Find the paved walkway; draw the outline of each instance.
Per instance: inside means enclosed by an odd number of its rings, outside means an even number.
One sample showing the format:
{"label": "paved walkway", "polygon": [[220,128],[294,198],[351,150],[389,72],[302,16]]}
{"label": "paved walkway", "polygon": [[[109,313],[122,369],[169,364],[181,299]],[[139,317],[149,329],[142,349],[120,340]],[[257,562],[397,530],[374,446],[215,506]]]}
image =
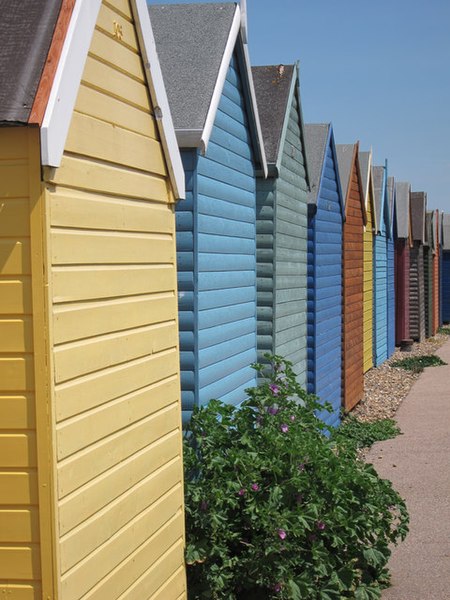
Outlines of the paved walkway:
{"label": "paved walkway", "polygon": [[392,587],[383,593],[382,600],[450,600],[450,339],[436,353],[449,365],[427,368],[415,384],[397,412],[396,418],[403,434],[392,440],[375,444],[368,455],[368,460],[373,463],[380,475],[392,481],[395,488],[406,501],[410,515],[410,531],[405,541],[394,549],[389,565],[392,576]]}

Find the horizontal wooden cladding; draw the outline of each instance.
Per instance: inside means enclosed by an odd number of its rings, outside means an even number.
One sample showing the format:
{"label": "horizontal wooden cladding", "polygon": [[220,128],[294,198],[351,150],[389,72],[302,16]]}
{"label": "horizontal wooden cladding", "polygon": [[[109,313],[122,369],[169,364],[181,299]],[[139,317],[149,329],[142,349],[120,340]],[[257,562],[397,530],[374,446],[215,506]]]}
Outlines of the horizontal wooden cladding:
{"label": "horizontal wooden cladding", "polygon": [[[140,55],[125,45],[118,38],[113,36],[113,28],[111,27],[109,32],[102,31],[98,28],[92,39],[89,54],[95,58],[105,63],[135,80],[145,84],[145,75]],[[116,15],[116,22],[120,21],[119,15]],[[127,23],[126,27],[131,29],[130,25]]]}
{"label": "horizontal wooden cladding", "polygon": [[57,194],[52,194],[50,209],[51,226],[95,230],[109,230],[117,232],[132,232],[172,234],[174,228],[172,207],[150,202],[129,200],[126,195],[122,198],[114,198],[106,195],[94,194],[84,191],[60,188]]}
{"label": "horizontal wooden cladding", "polygon": [[60,534],[64,536],[78,526],[83,527],[83,523],[91,520],[92,516],[96,514],[122,495],[126,495],[131,488],[138,486],[144,480],[154,474],[154,481],[158,479],[157,472],[164,472],[166,466],[180,456],[179,430],[174,430],[115,466],[102,476],[95,479],[72,493],[59,502],[59,512]]}
{"label": "horizontal wooden cladding", "polygon": [[58,465],[58,497],[62,498],[132,455],[161,437],[165,433],[176,430],[179,426],[179,404],[175,403],[156,413],[108,437],[103,439],[83,450],[62,461]]}
{"label": "horizontal wooden cladding", "polygon": [[56,267],[53,272],[53,291],[55,303],[70,302],[144,294],[173,291],[175,283],[173,266],[156,265],[154,266],[112,266],[108,268],[108,266]]}
{"label": "horizontal wooden cladding", "polygon": [[122,16],[130,22],[134,20],[133,19],[130,8],[130,4],[129,0],[104,0],[103,4],[112,9]]}
{"label": "horizontal wooden cladding", "polygon": [[[168,380],[147,387],[108,403],[74,418],[67,420],[57,427],[57,445],[58,459],[61,459],[127,427],[168,407],[173,403],[173,398],[178,398],[180,393],[178,380],[174,377]],[[80,428],[83,432],[83,437],[79,436]]]}
{"label": "horizontal wooden cladding", "polygon": [[106,161],[135,169],[165,176],[167,172],[160,142],[144,135],[120,128],[116,125],[74,112],[72,118],[71,128],[66,142],[65,151]]}
{"label": "horizontal wooden cladding", "polygon": [[[31,352],[33,348],[33,338],[32,321],[31,316],[26,316],[21,318],[0,318],[0,353],[16,353]],[[2,385],[0,381],[0,389],[2,389]],[[1,419],[0,421],[0,428],[1,426]]]}
{"label": "horizontal wooden cladding", "polygon": [[40,582],[34,581],[31,583],[25,583],[20,581],[14,582],[9,579],[7,583],[0,581],[0,597],[4,596],[5,598],[13,600],[42,600],[42,594]]}
{"label": "horizontal wooden cladding", "polygon": [[6,470],[3,464],[0,468],[0,495],[3,505],[36,505],[38,501],[38,497],[37,490],[38,490],[36,469],[33,468],[20,471],[15,469],[10,469]]}
{"label": "horizontal wooden cladding", "polygon": [[[114,37],[113,24],[115,20],[122,28],[122,40],[116,42],[127,46],[138,52],[139,46],[134,26],[131,22],[132,17],[129,8],[129,2],[114,0],[108,0],[103,3],[99,13],[96,25],[98,29],[104,32],[111,37]],[[120,18],[124,16],[126,18]]]}
{"label": "horizontal wooden cladding", "polygon": [[0,395],[0,429],[8,430],[9,429],[15,430],[26,429],[31,429],[35,427],[35,399],[33,394],[21,394],[19,395]]}
{"label": "horizontal wooden cladding", "polygon": [[[65,600],[77,600],[81,598],[102,600],[116,597],[124,591],[130,592],[130,588],[146,571],[151,564],[155,570],[159,566],[159,572],[163,571],[161,585],[164,581],[166,565],[158,565],[157,560],[175,545],[182,542],[180,535],[182,528],[182,487],[178,484],[114,535],[96,552],[97,560],[92,562],[88,557],[80,562],[73,568],[62,575],[61,582],[62,594]],[[135,598],[148,598],[153,592],[141,594],[136,592]]]}
{"label": "horizontal wooden cladding", "polygon": [[36,448],[36,435],[34,431],[19,431],[17,432],[6,433],[4,432],[0,433],[0,468],[30,468],[35,467],[37,463]]}
{"label": "horizontal wooden cladding", "polygon": [[178,568],[175,572],[164,584],[156,594],[152,598],[152,600],[167,600],[169,597],[177,600],[186,600],[186,579],[184,571],[182,568]]}
{"label": "horizontal wooden cladding", "polygon": [[53,318],[53,336],[56,344],[111,333],[115,331],[121,331],[169,321],[176,313],[176,297],[173,291],[168,293],[117,299],[101,302],[102,301],[79,304],[62,305],[55,307]]}
{"label": "horizontal wooden cladding", "polygon": [[[4,197],[1,199],[0,222],[0,238],[24,238],[29,237],[30,233],[29,204],[28,198],[8,198]],[[2,176],[3,178],[3,169]]]}
{"label": "horizontal wooden cladding", "polygon": [[2,543],[24,543],[29,542],[34,543],[39,542],[39,519],[37,507],[29,508],[14,508],[2,509],[0,506],[0,528],[2,539]]}
{"label": "horizontal wooden cladding", "polygon": [[175,259],[175,245],[171,234],[154,234],[99,232],[91,232],[71,230],[55,230],[52,235],[52,259],[53,265],[65,265],[88,264],[94,265],[103,264],[152,264],[173,263]]}
{"label": "horizontal wooden cladding", "polygon": [[1,272],[2,276],[21,275],[30,274],[31,270],[30,257],[30,244],[28,239],[6,238],[0,238],[0,258]]}
{"label": "horizontal wooden cladding", "polygon": [[0,546],[0,580],[39,580],[41,575],[40,559],[39,546],[35,545],[27,545],[22,546]]}
{"label": "horizontal wooden cladding", "polygon": [[24,127],[19,128],[17,127],[2,127],[0,131],[0,161],[7,161],[28,159],[28,149],[29,131]]}
{"label": "horizontal wooden cladding", "polygon": [[34,388],[34,364],[32,355],[21,355],[19,354],[15,356],[2,358],[0,354],[0,390],[3,392],[21,392],[32,391]]}
{"label": "horizontal wooden cladding", "polygon": [[55,391],[56,411],[56,419],[60,421],[106,403],[121,396],[135,391],[177,374],[179,359],[178,352],[174,349],[152,356],[143,358],[92,374],[58,386]]}
{"label": "horizontal wooden cladding", "polygon": [[28,162],[25,160],[5,160],[1,162],[1,176],[4,184],[0,188],[0,200],[2,200],[13,198],[23,198],[28,196],[29,192],[29,177]]}
{"label": "horizontal wooden cladding", "polygon": [[78,189],[129,198],[136,198],[146,200],[152,200],[163,203],[168,201],[168,183],[165,177],[125,168],[120,166],[90,160],[72,155],[64,155],[60,167],[56,169],[45,168],[47,181],[52,184]]}
{"label": "horizontal wooden cladding", "polygon": [[150,507],[162,496],[179,483],[179,475],[181,467],[181,460],[178,456],[173,461],[149,476],[105,507],[101,512],[94,515],[61,539],[61,552],[60,556],[61,570],[64,573],[81,561],[89,554],[95,551],[107,542],[123,528],[127,527],[128,523]]}
{"label": "horizontal wooden cladding", "polygon": [[0,279],[0,314],[5,315],[11,315],[30,314],[32,309],[31,292],[30,277],[25,275],[26,276],[16,277],[8,279]]}

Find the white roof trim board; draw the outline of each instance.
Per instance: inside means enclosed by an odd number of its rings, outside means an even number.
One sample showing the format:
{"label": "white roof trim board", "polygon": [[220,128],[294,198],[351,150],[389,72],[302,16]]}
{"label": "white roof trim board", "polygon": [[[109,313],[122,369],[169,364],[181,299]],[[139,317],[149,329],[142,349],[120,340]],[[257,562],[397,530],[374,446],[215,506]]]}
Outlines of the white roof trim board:
{"label": "white roof trim board", "polygon": [[[50,94],[41,129],[41,163],[46,166],[59,167],[61,162],[79,87],[101,4],[101,0],[76,0]],[[147,6],[145,0],[131,0],[131,6],[133,11],[151,98],[155,108],[156,119],[166,159],[175,198],[185,198],[185,186],[184,173],[158,58]]]}
{"label": "white roof trim board", "polygon": [[77,0],[75,4],[60,57],[42,124],[40,133],[41,139],[41,155],[42,165],[56,167],[60,166],[75,103],[88,52],[101,4],[101,0]]}

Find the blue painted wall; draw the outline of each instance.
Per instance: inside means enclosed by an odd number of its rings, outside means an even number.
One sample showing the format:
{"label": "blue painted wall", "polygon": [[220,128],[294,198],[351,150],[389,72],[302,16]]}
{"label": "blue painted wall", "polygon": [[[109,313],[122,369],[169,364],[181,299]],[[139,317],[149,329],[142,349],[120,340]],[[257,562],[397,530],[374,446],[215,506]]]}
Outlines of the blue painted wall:
{"label": "blue painted wall", "polygon": [[450,323],[450,251],[442,251],[442,319],[444,323]]}
{"label": "blue painted wall", "polygon": [[388,358],[395,352],[395,271],[394,273],[395,265],[395,256],[394,235],[391,227],[390,235],[387,239],[387,283],[388,321],[387,344],[387,356]]}
{"label": "blue painted wall", "polygon": [[187,176],[188,200],[177,204],[177,239],[180,305],[180,348],[181,352],[183,419],[188,419],[194,404],[203,405],[214,397],[236,405],[245,399],[245,389],[256,384],[256,374],[250,365],[256,361],[256,201],[254,161],[242,87],[236,57],[232,58],[206,155],[202,156],[193,151],[182,152]]}
{"label": "blue painted wall", "polygon": [[310,204],[308,225],[308,392],[317,394],[321,400],[332,404],[334,410],[331,414],[324,411],[320,416],[328,424],[334,426],[338,425],[341,406],[342,352],[342,222],[341,201],[338,189],[336,166],[331,144],[329,138],[317,202],[317,212]]}
{"label": "blue painted wall", "polygon": [[[381,213],[382,217],[381,222],[378,226],[378,232],[375,237],[374,254],[374,363],[377,367],[384,362],[388,356],[388,238],[388,226],[389,222],[387,202],[386,201],[385,192],[383,192],[382,209]],[[385,190],[385,181],[382,186]]]}

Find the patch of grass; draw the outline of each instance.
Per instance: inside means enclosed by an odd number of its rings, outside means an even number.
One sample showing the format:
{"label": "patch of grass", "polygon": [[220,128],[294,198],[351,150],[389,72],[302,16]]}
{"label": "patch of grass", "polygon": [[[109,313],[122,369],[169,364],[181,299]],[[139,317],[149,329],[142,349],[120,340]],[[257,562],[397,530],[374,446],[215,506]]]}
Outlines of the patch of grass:
{"label": "patch of grass", "polygon": [[381,419],[371,422],[363,422],[351,415],[347,415],[341,424],[332,434],[333,439],[339,446],[343,445],[354,450],[371,447],[375,442],[382,441],[393,438],[402,433],[393,419]]}
{"label": "patch of grass", "polygon": [[396,367],[411,371],[415,373],[421,373],[425,367],[446,365],[447,363],[443,361],[436,355],[426,355],[422,356],[414,356],[410,357],[391,363],[391,367]]}
{"label": "patch of grass", "polygon": [[450,335],[450,327],[448,326],[443,326],[438,329],[438,333],[446,335]]}

